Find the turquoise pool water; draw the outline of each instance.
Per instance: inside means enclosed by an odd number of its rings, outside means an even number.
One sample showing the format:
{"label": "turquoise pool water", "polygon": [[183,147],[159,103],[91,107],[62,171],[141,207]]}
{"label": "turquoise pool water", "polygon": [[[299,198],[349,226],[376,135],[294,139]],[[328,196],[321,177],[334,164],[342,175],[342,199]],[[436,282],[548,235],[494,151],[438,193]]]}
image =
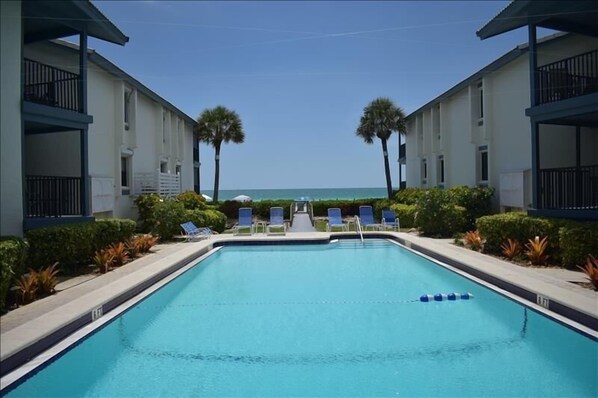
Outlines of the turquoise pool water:
{"label": "turquoise pool water", "polygon": [[[7,397],[60,396],[372,396],[598,396],[598,343],[508,299],[387,241],[343,241],[324,245],[225,247],[136,305],[8,393]],[[473,292],[474,300],[420,303],[420,295],[452,292]]]}

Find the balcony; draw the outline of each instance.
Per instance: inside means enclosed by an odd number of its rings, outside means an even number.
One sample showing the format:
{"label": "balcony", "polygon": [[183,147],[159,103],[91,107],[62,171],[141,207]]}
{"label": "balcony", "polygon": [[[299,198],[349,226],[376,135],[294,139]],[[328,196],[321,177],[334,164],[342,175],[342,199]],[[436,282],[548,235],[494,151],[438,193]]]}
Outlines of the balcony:
{"label": "balcony", "polygon": [[549,64],[537,68],[536,79],[536,105],[542,105],[580,96],[598,92],[598,50],[594,50],[577,56],[568,58]]}
{"label": "balcony", "polygon": [[24,87],[23,100],[30,102],[80,113],[82,113],[80,97],[80,80],[77,74],[63,70],[35,61],[28,59],[24,59]]}
{"label": "balcony", "polygon": [[134,180],[134,194],[137,195],[152,193],[162,196],[173,197],[181,193],[181,180],[180,175],[158,172],[153,173],[136,173]]}
{"label": "balcony", "polygon": [[589,166],[547,169],[541,169],[539,172],[539,208],[547,210],[554,209],[584,210],[594,209],[598,209],[598,165]]}
{"label": "balcony", "polygon": [[32,218],[41,217],[81,216],[81,177],[34,176],[26,176],[26,217]]}

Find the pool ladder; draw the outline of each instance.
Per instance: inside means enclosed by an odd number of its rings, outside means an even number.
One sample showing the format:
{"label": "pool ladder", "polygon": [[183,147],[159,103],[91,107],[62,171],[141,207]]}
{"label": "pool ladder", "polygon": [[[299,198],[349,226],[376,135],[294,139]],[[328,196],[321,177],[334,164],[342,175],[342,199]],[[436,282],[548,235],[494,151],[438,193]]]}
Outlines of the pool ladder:
{"label": "pool ladder", "polygon": [[355,216],[355,220],[356,232],[360,237],[362,243],[364,243],[364,240],[361,225],[360,221],[359,216]]}

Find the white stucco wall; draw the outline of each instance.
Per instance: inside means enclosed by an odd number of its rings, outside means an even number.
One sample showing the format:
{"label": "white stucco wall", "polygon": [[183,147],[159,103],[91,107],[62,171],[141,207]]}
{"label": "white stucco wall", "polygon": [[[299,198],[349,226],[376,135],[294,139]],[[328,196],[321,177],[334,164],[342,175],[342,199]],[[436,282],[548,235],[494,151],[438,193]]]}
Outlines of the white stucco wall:
{"label": "white stucco wall", "polygon": [[21,1],[1,1],[0,6],[0,59],[1,63],[0,72],[0,163],[0,235],[22,235],[23,207],[22,164],[22,125],[20,112],[21,98],[21,51],[22,47],[21,26]]}
{"label": "white stucco wall", "polygon": [[[498,206],[500,197],[500,176],[504,173],[520,173],[525,207],[529,204],[531,189],[529,177],[531,166],[531,142],[530,121],[524,112],[530,105],[528,56],[524,55],[483,77],[484,111],[483,126],[478,126],[479,89],[476,81],[440,103],[440,125],[441,141],[430,146],[428,139],[434,139],[428,119],[434,120],[434,110],[424,109],[417,115],[411,115],[407,128],[407,187],[421,187],[421,158],[427,158],[429,172],[428,187],[438,184],[437,167],[432,164],[440,153],[445,156],[445,187],[461,185],[475,186],[479,181],[478,148],[483,145],[488,146],[489,166],[488,185],[496,188],[495,206]],[[540,140],[541,168],[575,166],[575,128],[570,126],[540,125]],[[542,46],[539,52],[539,65],[592,50],[598,48],[598,40],[577,35],[570,36]],[[582,128],[581,140],[582,164],[598,164],[598,129]],[[424,145],[416,138],[420,123],[423,127]]]}

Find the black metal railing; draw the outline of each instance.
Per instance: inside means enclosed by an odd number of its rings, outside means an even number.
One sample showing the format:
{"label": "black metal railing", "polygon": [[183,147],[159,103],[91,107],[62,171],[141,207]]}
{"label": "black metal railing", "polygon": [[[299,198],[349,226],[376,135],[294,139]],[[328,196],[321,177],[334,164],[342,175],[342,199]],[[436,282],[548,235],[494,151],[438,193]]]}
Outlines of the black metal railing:
{"label": "black metal railing", "polygon": [[35,103],[45,105],[77,112],[81,112],[80,103],[80,82],[79,75],[28,59],[24,59],[24,77],[25,81],[23,94],[24,100]]}
{"label": "black metal railing", "polygon": [[545,104],[592,93],[598,92],[598,50],[593,51],[582,54],[539,67],[536,72],[536,105]]}
{"label": "black metal railing", "polygon": [[598,165],[589,166],[548,169],[541,169],[539,172],[539,183],[540,209],[583,209],[598,208]]}
{"label": "black metal railing", "polygon": [[56,217],[70,215],[81,215],[81,177],[75,177],[35,176],[26,176],[26,217]]}

